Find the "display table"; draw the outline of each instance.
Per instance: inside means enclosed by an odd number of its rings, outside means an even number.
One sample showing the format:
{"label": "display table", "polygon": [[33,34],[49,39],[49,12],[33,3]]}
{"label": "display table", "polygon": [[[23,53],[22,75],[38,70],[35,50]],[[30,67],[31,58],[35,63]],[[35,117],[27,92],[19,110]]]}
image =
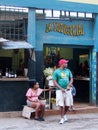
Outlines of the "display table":
{"label": "display table", "polygon": [[[52,109],[51,103],[52,93],[54,94],[55,92],[56,91],[55,88],[54,84],[52,79],[48,80],[46,80],[45,83],[46,83],[44,87],[45,90],[46,86],[49,87],[50,87],[54,88],[54,89],[48,92],[48,98],[49,102],[48,100],[49,103],[48,106],[49,104],[49,109]],[[44,98],[46,99],[47,98],[46,94],[47,92],[44,92]],[[55,96],[56,95],[54,95],[54,96]]]}

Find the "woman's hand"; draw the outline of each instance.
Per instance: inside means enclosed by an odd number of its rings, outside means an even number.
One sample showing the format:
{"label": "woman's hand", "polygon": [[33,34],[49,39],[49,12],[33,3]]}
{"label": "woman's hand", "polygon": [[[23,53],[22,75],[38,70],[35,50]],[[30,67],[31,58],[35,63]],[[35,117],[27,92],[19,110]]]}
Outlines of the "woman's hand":
{"label": "woman's hand", "polygon": [[51,87],[49,87],[49,91],[53,90],[53,88]]}
{"label": "woman's hand", "polygon": [[31,101],[34,102],[38,102],[40,100],[35,99],[37,100]]}

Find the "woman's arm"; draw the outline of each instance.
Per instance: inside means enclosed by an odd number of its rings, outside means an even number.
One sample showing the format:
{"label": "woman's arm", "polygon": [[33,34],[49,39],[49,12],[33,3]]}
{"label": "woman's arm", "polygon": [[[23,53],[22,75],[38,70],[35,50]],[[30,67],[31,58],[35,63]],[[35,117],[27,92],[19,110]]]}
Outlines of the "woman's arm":
{"label": "woman's arm", "polygon": [[29,100],[31,102],[37,102],[38,100],[37,99],[33,101],[32,101],[30,97],[27,96],[27,100]]}
{"label": "woman's arm", "polygon": [[43,89],[43,92],[48,91],[50,91],[54,88],[50,87],[47,89]]}
{"label": "woman's arm", "polygon": [[32,102],[31,98],[28,96],[27,95],[27,100],[28,100]]}

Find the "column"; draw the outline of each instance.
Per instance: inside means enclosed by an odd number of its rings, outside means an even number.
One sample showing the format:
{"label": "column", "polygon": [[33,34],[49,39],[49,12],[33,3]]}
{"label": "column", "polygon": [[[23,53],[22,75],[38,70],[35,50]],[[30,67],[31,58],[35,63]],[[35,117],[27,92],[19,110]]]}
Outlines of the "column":
{"label": "column", "polygon": [[[30,8],[29,7],[28,18],[28,31],[27,35],[28,33],[28,38],[27,39],[30,44],[32,44],[33,48],[34,46],[34,51],[36,47],[36,13],[34,9]],[[36,79],[36,63],[33,58],[30,57],[29,59],[28,66],[28,77],[31,79]]]}
{"label": "column", "polygon": [[93,35],[94,43],[94,47],[92,51],[91,68],[92,71],[90,72],[92,72],[91,75],[92,82],[90,83],[92,84],[90,90],[91,94],[90,98],[92,99],[90,100],[92,104],[94,104],[98,105],[98,66],[97,68],[98,64],[98,14],[95,15],[94,31],[94,37]]}

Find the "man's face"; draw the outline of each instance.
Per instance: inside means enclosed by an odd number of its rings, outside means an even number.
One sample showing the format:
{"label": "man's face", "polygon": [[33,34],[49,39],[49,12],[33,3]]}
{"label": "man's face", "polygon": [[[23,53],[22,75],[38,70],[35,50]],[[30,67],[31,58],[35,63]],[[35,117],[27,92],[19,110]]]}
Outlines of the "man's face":
{"label": "man's face", "polygon": [[63,68],[67,68],[68,67],[68,63],[63,63]]}

